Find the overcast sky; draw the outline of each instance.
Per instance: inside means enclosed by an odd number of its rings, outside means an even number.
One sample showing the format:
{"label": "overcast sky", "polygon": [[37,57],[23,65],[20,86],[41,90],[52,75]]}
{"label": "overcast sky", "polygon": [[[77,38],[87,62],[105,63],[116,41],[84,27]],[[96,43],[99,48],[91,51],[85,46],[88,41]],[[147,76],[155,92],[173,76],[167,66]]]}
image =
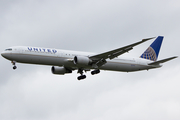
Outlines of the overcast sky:
{"label": "overcast sky", "polygon": [[[14,71],[10,62],[1,56],[0,61],[0,119],[3,120],[91,120],[168,120],[180,120],[180,65],[179,58],[166,63],[162,68],[153,70],[130,73],[103,71],[99,74],[94,76],[90,75],[90,73],[86,73],[87,79],[80,81],[77,80],[77,71],[67,75],[61,76],[51,74],[51,66],[30,65],[24,64],[17,64],[18,69]],[[164,39],[160,52],[159,59],[175,56],[180,56],[180,51],[179,46],[180,42],[179,38],[180,24],[180,1],[176,0],[151,0],[147,1],[141,0],[51,0],[0,0],[0,52],[11,46],[18,46],[22,45],[54,48],[101,53],[133,43],[145,38],[163,35]],[[149,41],[136,47],[129,53],[125,54],[126,56],[139,57],[153,41]]]}

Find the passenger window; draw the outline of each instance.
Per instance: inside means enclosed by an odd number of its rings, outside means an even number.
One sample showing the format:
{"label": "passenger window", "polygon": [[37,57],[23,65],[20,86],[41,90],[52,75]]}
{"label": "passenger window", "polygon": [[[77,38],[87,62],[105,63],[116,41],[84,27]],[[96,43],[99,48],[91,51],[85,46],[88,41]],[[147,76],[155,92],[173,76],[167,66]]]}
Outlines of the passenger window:
{"label": "passenger window", "polygon": [[12,48],[7,48],[9,49],[5,49],[5,51],[12,51]]}

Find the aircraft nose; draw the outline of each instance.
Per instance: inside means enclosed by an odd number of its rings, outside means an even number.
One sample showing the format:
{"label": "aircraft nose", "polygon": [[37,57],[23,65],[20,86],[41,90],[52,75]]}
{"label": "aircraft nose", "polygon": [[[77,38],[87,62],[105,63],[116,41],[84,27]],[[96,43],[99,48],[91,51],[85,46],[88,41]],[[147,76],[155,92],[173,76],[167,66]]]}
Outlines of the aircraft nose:
{"label": "aircraft nose", "polygon": [[6,58],[7,57],[7,53],[6,52],[2,52],[1,55],[2,57]]}
{"label": "aircraft nose", "polygon": [[4,58],[5,53],[3,52],[2,51],[1,56],[3,56]]}

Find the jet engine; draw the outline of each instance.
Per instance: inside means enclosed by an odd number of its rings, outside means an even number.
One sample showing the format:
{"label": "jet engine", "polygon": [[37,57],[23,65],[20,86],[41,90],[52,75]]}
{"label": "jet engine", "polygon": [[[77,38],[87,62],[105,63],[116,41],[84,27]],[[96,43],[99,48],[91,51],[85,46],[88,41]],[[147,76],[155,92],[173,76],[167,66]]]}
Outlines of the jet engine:
{"label": "jet engine", "polygon": [[64,67],[53,66],[51,69],[52,73],[55,74],[63,75],[67,73],[72,73],[72,70],[67,69]]}
{"label": "jet engine", "polygon": [[74,59],[74,64],[76,65],[83,66],[87,66],[91,64],[92,62],[91,58],[90,60],[89,57],[83,56],[75,56]]}

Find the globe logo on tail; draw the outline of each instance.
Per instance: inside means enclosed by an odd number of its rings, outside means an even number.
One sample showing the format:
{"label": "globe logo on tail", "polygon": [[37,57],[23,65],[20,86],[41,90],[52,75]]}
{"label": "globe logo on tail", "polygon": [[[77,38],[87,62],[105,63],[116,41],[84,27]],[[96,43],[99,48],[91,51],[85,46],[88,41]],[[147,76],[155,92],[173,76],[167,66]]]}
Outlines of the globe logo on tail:
{"label": "globe logo on tail", "polygon": [[155,61],[157,60],[156,53],[152,47],[150,47],[139,57],[150,60]]}

